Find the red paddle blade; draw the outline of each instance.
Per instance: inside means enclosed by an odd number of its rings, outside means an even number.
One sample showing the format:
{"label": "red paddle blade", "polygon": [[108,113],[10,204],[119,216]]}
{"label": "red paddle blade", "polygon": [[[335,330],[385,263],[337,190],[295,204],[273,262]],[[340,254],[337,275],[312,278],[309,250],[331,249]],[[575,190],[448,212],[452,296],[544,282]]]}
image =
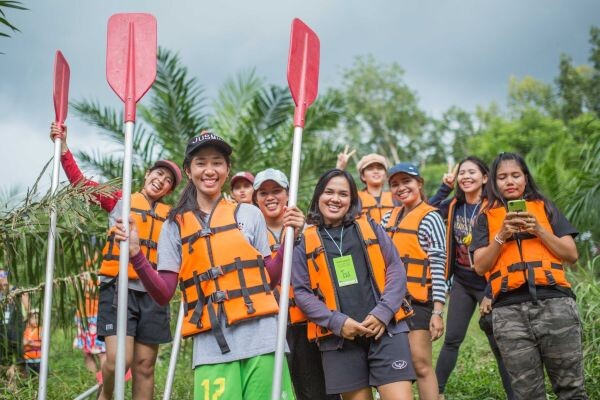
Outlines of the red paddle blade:
{"label": "red paddle blade", "polygon": [[55,60],[54,71],[53,99],[55,112],[55,122],[59,125],[63,124],[66,119],[68,108],[68,97],[70,77],[70,68],[61,51],[57,50]]}
{"label": "red paddle blade", "polygon": [[300,19],[296,18],[292,23],[287,75],[288,82],[291,93],[296,105],[294,120],[294,126],[304,127],[305,115],[308,108],[316,99],[318,91],[318,82],[320,55],[320,43],[316,34],[305,24]]}
{"label": "red paddle blade", "polygon": [[106,74],[109,85],[125,104],[125,122],[135,121],[135,105],[151,87],[156,77],[157,59],[157,25],[155,17],[151,14],[139,13],[122,13],[112,15],[108,22]]}

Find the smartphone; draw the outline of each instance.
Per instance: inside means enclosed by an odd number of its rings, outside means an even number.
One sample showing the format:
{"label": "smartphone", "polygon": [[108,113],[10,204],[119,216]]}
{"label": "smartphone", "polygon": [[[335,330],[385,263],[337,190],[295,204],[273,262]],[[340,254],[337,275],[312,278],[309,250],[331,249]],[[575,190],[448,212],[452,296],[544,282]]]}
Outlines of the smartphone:
{"label": "smartphone", "polygon": [[511,212],[525,212],[526,210],[526,201],[522,199],[518,200],[512,200],[508,201],[508,211]]}

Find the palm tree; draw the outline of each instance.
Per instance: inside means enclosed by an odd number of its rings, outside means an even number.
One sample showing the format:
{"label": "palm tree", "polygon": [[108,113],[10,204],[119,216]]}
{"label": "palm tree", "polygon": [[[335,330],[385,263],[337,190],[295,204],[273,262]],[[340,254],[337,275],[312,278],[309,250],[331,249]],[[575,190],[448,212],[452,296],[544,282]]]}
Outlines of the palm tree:
{"label": "palm tree", "polygon": [[[161,48],[158,54],[157,80],[150,91],[149,105],[141,106],[134,136],[134,178],[141,179],[145,171],[156,158],[169,158],[181,164],[186,143],[203,129],[210,128],[230,142],[234,149],[233,170],[249,170],[255,172],[268,167],[276,167],[286,172],[290,170],[293,124],[293,101],[287,88],[267,84],[252,71],[241,73],[226,82],[213,102],[210,114],[202,87],[195,78],[189,76],[187,68],[183,66],[177,54]],[[338,149],[326,133],[336,126],[341,112],[342,103],[338,95],[327,91],[308,112],[303,145],[302,181],[300,194],[301,204],[306,203],[317,176],[328,166],[333,167]],[[99,128],[108,139],[121,145],[122,139],[123,120],[120,112],[102,106],[96,102],[83,100],[72,103],[75,112],[87,122]],[[107,155],[99,151],[89,153],[79,151],[76,156],[84,165],[108,179],[121,177],[122,160],[114,155]]]}

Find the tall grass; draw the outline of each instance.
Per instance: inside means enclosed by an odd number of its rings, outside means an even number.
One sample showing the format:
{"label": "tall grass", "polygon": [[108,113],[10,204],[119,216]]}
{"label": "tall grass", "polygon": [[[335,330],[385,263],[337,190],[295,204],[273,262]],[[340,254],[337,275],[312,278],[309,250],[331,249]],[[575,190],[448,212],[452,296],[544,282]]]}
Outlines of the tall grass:
{"label": "tall grass", "polygon": [[575,284],[573,288],[577,297],[577,301],[583,326],[583,343],[584,363],[587,392],[591,399],[600,398],[600,256],[596,257],[581,264],[570,273],[570,281]]}

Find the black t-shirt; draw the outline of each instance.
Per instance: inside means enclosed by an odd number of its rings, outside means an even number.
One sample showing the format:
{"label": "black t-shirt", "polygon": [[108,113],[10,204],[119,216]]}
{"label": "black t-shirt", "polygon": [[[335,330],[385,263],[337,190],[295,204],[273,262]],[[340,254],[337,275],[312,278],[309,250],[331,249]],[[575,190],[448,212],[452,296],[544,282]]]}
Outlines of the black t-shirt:
{"label": "black t-shirt", "polygon": [[486,285],[486,280],[475,272],[471,266],[468,245],[472,239],[472,227],[482,204],[470,204],[466,203],[455,207],[452,230],[452,236],[453,244],[452,248],[454,252],[451,262],[454,262],[453,274],[455,280],[466,286],[480,290],[484,290]]}
{"label": "black t-shirt", "polygon": [[[328,228],[323,227],[319,228],[319,232],[322,238],[327,257],[331,275],[338,295],[340,311],[357,321],[362,322],[367,315],[376,305],[375,290],[373,286],[371,276],[368,267],[365,253],[355,224],[353,223],[343,227],[343,240],[341,236],[342,227]],[[336,274],[333,259],[340,256],[340,241],[343,256],[351,255],[355,270],[358,283],[340,287]]]}
{"label": "black t-shirt", "polygon": [[[548,221],[549,221],[553,232],[559,238],[570,234],[574,238],[580,233],[573,227],[563,214],[559,211],[553,203],[549,202],[546,205]],[[526,283],[520,287],[509,292],[499,293],[493,304],[495,307],[504,306],[526,302],[533,301]],[[482,213],[479,216],[473,229],[473,239],[469,249],[472,255],[476,249],[489,246],[489,228],[487,216]],[[575,297],[570,289],[556,286],[536,286],[537,296],[539,300],[562,297]]]}

